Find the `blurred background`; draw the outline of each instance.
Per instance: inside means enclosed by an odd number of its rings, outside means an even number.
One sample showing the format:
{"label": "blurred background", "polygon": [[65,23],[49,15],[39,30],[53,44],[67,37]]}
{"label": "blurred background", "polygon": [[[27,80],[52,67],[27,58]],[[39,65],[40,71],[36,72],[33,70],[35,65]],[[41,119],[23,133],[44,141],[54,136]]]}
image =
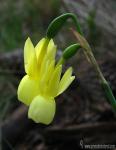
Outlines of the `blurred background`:
{"label": "blurred background", "polygon": [[[85,58],[82,50],[67,62],[64,68],[64,70],[71,65],[73,65],[74,71],[76,78],[74,82],[66,92],[57,98],[57,110],[56,115],[52,124],[48,126],[37,124],[27,118],[27,112],[28,108],[26,107],[17,100],[17,88],[21,79],[24,75],[23,58],[23,49],[25,41],[30,36],[35,46],[41,38],[45,36],[46,30],[50,22],[56,17],[65,12],[71,12],[76,14],[80,23],[85,36],[89,42],[93,50],[93,52],[102,70],[112,89],[115,96],[116,96],[116,0],[103,0],[98,2],[97,0],[23,0],[18,1],[12,0],[1,0],[0,3],[0,79],[0,150],[75,150],[80,149],[87,144],[105,144],[116,145],[116,112],[113,111],[110,105],[104,96],[104,93],[94,70]],[[76,42],[74,37],[70,31],[70,27],[74,26],[70,20],[69,20],[62,29],[55,39],[58,46],[58,58],[60,57],[62,50],[71,44]],[[110,149],[115,149],[115,146]]]}

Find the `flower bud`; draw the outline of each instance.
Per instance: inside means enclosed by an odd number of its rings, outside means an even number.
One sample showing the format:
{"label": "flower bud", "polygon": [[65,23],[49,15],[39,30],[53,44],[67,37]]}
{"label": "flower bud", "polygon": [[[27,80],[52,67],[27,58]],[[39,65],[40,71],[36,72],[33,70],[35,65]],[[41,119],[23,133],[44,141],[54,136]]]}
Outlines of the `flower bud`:
{"label": "flower bud", "polygon": [[77,51],[81,48],[80,44],[76,43],[78,44],[74,44],[66,48],[63,52],[63,58],[66,60],[70,58],[75,55]]}

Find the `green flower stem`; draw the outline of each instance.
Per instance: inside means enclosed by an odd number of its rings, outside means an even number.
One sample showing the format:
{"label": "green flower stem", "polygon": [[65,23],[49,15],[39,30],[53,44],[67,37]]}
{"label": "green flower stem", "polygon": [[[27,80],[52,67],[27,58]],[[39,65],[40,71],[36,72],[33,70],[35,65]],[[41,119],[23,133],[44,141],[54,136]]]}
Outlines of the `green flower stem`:
{"label": "green flower stem", "polygon": [[[95,69],[100,80],[102,86],[104,90],[106,98],[108,99],[114,109],[116,110],[116,100],[108,83],[104,77],[100,69],[92,52],[91,48],[88,43],[84,37],[79,24],[76,16],[72,13],[66,13],[56,18],[52,21],[48,27],[46,34],[46,35],[49,39],[54,37],[59,31],[63,26],[66,21],[70,18],[72,19],[76,27],[76,31],[72,29],[72,31],[76,38],[79,42],[80,46],[84,49],[84,53],[89,62],[92,64]],[[58,62],[57,65],[62,64],[67,60],[65,59],[68,59],[74,55],[76,53],[75,46],[73,47],[72,46],[67,49],[66,50],[63,54],[63,55]],[[73,49],[71,50],[72,47]]]}
{"label": "green flower stem", "polygon": [[77,32],[78,31],[82,36],[83,34],[81,30],[80,25],[78,22],[76,15],[75,15],[71,13],[68,14],[72,17],[72,18],[75,24]]}
{"label": "green flower stem", "polygon": [[98,76],[100,80],[101,86],[103,87],[105,94],[106,98],[108,99],[112,106],[115,111],[116,111],[116,100],[110,87],[108,83],[104,77],[100,69],[94,56],[92,52],[92,50],[85,38],[76,31],[72,29],[72,31],[76,38],[79,42],[84,51],[84,53],[86,56],[88,60],[93,66],[96,71]]}
{"label": "green flower stem", "polygon": [[47,30],[46,35],[48,38],[53,38],[59,31],[64,25],[69,18],[72,19],[72,20],[74,23],[76,27],[76,29],[81,35],[82,33],[82,32],[79,24],[76,16],[72,13],[67,13],[63,14],[54,19],[49,25]]}
{"label": "green flower stem", "polygon": [[58,62],[56,66],[60,65],[65,63],[65,59],[62,57],[61,57]]}
{"label": "green flower stem", "polygon": [[101,84],[105,92],[105,94],[107,98],[111,104],[115,111],[116,111],[116,100],[109,85],[107,81],[106,83],[103,83]]}

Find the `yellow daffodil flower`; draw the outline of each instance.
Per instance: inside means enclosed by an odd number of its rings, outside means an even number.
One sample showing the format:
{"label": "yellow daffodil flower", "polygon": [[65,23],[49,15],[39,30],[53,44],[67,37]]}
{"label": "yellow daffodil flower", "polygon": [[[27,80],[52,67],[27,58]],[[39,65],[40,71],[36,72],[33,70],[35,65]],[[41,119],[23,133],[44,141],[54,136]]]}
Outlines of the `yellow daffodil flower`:
{"label": "yellow daffodil flower", "polygon": [[24,50],[24,65],[26,74],[21,81],[18,88],[18,99],[25,104],[29,106],[28,117],[35,121],[37,123],[42,123],[47,124],[51,123],[54,117],[56,107],[55,98],[56,97],[66,90],[70,84],[71,84],[75,77],[73,76],[72,75],[72,68],[70,67],[65,73],[61,79],[62,65],[57,65],[55,62],[56,50],[56,46],[51,38],[51,40],[44,38],[34,47],[30,39],[31,38],[28,38],[25,43]]}

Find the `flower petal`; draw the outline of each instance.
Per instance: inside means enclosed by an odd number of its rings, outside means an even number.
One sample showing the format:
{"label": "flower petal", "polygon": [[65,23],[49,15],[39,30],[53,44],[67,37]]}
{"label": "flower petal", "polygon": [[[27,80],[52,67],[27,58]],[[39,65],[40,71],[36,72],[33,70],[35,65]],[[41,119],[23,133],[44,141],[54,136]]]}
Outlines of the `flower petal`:
{"label": "flower petal", "polygon": [[47,50],[47,59],[51,59],[49,60],[54,59],[55,59],[56,51],[56,45],[54,43],[53,39],[51,39],[48,45]]}
{"label": "flower petal", "polygon": [[75,78],[75,76],[71,76],[72,74],[72,68],[70,67],[65,73],[62,78],[59,85],[59,90],[57,96],[61,94],[61,93],[65,91]]}
{"label": "flower petal", "polygon": [[35,48],[37,57],[37,61],[39,66],[39,68],[41,64],[47,51],[47,47],[49,43],[49,39],[45,38],[44,38],[41,40],[40,41]]}
{"label": "flower petal", "polygon": [[25,43],[24,50],[24,58],[25,72],[30,76],[35,76],[37,73],[37,60],[35,50],[33,45],[30,39],[31,38],[28,38]]}
{"label": "flower petal", "polygon": [[29,79],[31,78],[27,75],[25,76],[24,76],[19,85],[18,90],[18,99],[24,103],[24,104],[28,105],[32,102],[33,98],[39,94],[39,90],[38,83],[36,80]]}
{"label": "flower petal", "polygon": [[50,79],[50,81],[48,87],[48,93],[47,94],[52,97],[55,97],[57,95],[58,91],[59,84],[61,75],[62,67],[62,65],[60,65],[56,67]]}
{"label": "flower petal", "polygon": [[46,73],[46,77],[45,77],[47,82],[49,82],[53,73],[55,65],[55,60],[54,59],[52,60],[51,61],[48,68]]}
{"label": "flower petal", "polygon": [[31,104],[29,108],[28,115],[28,117],[35,121],[37,123],[43,123],[47,125],[51,123],[54,117],[55,113],[56,106],[55,101],[54,99],[45,99],[45,98],[41,96],[36,96],[38,97],[35,97]]}
{"label": "flower petal", "polygon": [[50,63],[49,59],[47,62],[46,60],[46,63],[44,67],[44,71],[43,68],[40,73],[41,79],[40,81],[39,79],[39,87],[43,87],[45,88],[40,88],[40,90],[42,94],[43,95],[47,95],[48,91],[48,85],[49,83],[54,70],[55,62],[55,60],[52,60]]}
{"label": "flower petal", "polygon": [[42,38],[38,43],[35,48],[37,59],[38,59],[41,52],[43,46],[46,40],[45,38]]}

